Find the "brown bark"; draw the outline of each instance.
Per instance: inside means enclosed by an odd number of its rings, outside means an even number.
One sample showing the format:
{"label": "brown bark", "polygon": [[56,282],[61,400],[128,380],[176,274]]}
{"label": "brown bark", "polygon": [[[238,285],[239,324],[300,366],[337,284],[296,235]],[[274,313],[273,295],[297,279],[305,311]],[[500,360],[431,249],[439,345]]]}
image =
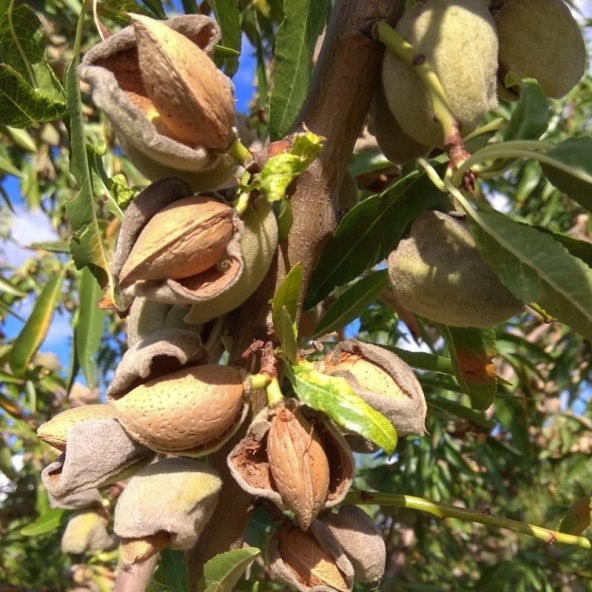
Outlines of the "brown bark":
{"label": "brown bark", "polygon": [[131,565],[120,565],[118,571],[114,587],[114,592],[144,592],[149,584],[158,561],[160,555],[156,554],[143,562]]}
{"label": "brown bark", "polygon": [[[236,319],[231,360],[238,363],[241,355],[255,339],[265,339],[270,300],[276,287],[290,267],[299,262],[303,265],[302,300],[323,245],[336,227],[339,191],[357,137],[365,122],[373,92],[379,75],[383,48],[366,34],[372,21],[377,18],[390,18],[402,10],[404,0],[337,0],[334,5],[324,43],[314,71],[307,101],[298,119],[296,132],[304,127],[326,138],[322,152],[310,169],[296,180],[292,194],[293,224],[288,238],[278,251],[276,259],[266,279],[257,291],[239,310]],[[203,533],[200,542],[189,554],[191,581],[197,582],[205,561],[217,553],[239,545],[250,507],[250,499],[232,495],[234,483],[227,490],[230,496],[231,512],[226,502],[221,503],[208,531]]]}

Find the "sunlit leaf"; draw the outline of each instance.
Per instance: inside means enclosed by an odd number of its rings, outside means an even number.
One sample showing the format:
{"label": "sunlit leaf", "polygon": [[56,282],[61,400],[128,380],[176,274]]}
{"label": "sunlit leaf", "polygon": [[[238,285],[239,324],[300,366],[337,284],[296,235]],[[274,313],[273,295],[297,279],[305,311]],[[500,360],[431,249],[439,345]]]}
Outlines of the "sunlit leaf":
{"label": "sunlit leaf", "polygon": [[203,571],[205,587],[205,592],[232,592],[245,571],[256,557],[262,552],[258,549],[253,547],[244,547],[244,548],[232,550],[215,556],[206,563]]}
{"label": "sunlit leaf", "polygon": [[355,433],[373,442],[388,454],[393,453],[397,443],[396,430],[387,418],[368,404],[359,396],[353,390],[345,378],[326,375],[307,365],[298,365],[292,367],[288,374],[298,398],[311,408],[324,412],[336,423],[344,429]]}
{"label": "sunlit leaf", "polygon": [[47,534],[59,528],[65,515],[66,510],[59,508],[52,508],[40,516],[32,523],[20,529],[21,535],[32,537]]}
{"label": "sunlit leaf", "polygon": [[44,340],[49,329],[54,312],[59,300],[62,283],[64,276],[64,272],[60,272],[50,279],[41,292],[25,325],[14,342],[10,355],[10,366],[15,375],[22,376],[27,369],[34,355]]}

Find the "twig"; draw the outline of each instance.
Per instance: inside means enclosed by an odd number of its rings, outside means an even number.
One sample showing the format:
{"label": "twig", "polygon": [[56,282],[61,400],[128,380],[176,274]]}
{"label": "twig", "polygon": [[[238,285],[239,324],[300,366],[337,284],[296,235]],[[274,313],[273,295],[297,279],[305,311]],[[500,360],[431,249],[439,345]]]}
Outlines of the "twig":
{"label": "twig", "polygon": [[433,502],[423,498],[400,494],[385,494],[376,492],[357,491],[348,493],[344,503],[364,505],[365,504],[373,504],[390,507],[406,508],[431,514],[441,519],[453,518],[468,522],[472,522],[508,529],[518,533],[523,534],[542,541],[549,545],[557,543],[566,544],[586,549],[592,549],[592,540],[582,536],[573,535],[510,519],[496,517],[487,512],[468,510],[455,506]]}

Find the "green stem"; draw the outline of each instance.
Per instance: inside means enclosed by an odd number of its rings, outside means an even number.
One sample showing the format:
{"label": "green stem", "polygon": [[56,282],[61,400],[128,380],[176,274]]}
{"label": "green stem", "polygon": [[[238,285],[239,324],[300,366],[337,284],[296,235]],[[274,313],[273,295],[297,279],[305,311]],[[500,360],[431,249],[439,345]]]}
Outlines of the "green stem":
{"label": "green stem", "polygon": [[247,147],[241,142],[239,138],[236,138],[230,146],[227,151],[228,154],[234,158],[237,163],[241,165],[245,165],[248,161],[252,160],[253,156]]}
{"label": "green stem", "polygon": [[413,68],[424,84],[432,102],[434,114],[442,126],[445,146],[449,143],[449,139],[459,134],[458,122],[450,109],[445,91],[437,75],[429,63],[425,60],[421,63],[417,63],[417,50],[410,44],[385,21],[379,21],[375,26],[375,37],[392,52]]}
{"label": "green stem", "polygon": [[464,141],[466,142],[481,135],[488,133],[492,131],[497,131],[501,129],[505,126],[506,122],[503,117],[499,117],[478,128],[464,137]]}
{"label": "green stem", "polygon": [[440,177],[437,172],[427,159],[421,157],[417,159],[417,164],[424,170],[428,177],[437,188],[444,193],[449,192],[443,181]]}
{"label": "green stem", "polygon": [[473,522],[503,528],[538,539],[548,544],[561,543],[575,546],[586,549],[592,549],[592,540],[585,537],[568,534],[523,522],[505,518],[499,518],[483,512],[468,510],[454,506],[434,502],[418,497],[400,494],[390,494],[351,490],[343,502],[347,504],[376,504],[381,506],[406,508],[427,513],[442,519],[453,518],[467,522]]}
{"label": "green stem", "polygon": [[250,192],[245,192],[243,193],[239,193],[238,197],[234,206],[235,210],[240,218],[245,213],[249,205],[250,201]]}
{"label": "green stem", "polygon": [[37,84],[34,72],[21,44],[18,36],[16,30],[13,19],[14,4],[14,0],[10,0],[6,13],[8,27],[10,32],[10,34],[20,56],[30,81],[32,87],[36,89],[37,88]]}
{"label": "green stem", "polygon": [[279,384],[278,379],[274,377],[270,381],[266,388],[267,400],[269,406],[273,406],[282,401],[284,397]]}
{"label": "green stem", "polygon": [[248,388],[253,390],[266,389],[271,382],[271,378],[269,375],[261,373],[261,374],[250,375],[248,379]]}

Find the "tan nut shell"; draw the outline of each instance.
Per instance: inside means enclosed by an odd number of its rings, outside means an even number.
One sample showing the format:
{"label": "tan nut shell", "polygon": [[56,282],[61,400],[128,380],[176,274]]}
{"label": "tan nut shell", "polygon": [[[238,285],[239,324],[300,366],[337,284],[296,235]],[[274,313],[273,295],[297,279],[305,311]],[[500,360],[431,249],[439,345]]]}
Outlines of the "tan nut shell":
{"label": "tan nut shell", "polygon": [[241,415],[244,389],[242,372],[233,367],[208,364],[184,369],[147,382],[135,388],[120,399],[111,402],[117,411],[117,418],[124,428],[132,437],[152,450],[163,452],[186,452],[203,447],[221,438],[234,426]]}
{"label": "tan nut shell", "polygon": [[65,451],[67,437],[71,428],[80,423],[91,420],[110,419],[114,417],[116,413],[114,409],[108,405],[102,404],[93,404],[68,409],[60,413],[47,422],[40,425],[36,433],[40,439],[61,451]]}
{"label": "tan nut shell", "polygon": [[307,533],[292,525],[285,526],[272,536],[267,548],[267,561],[272,577],[288,584],[301,592],[346,592],[352,589],[354,569],[337,540],[326,526],[320,520],[314,520]]}
{"label": "tan nut shell", "polygon": [[[272,412],[266,407],[253,420],[246,435],[233,449],[227,457],[228,466],[232,475],[241,487],[250,494],[268,499],[281,508],[290,509],[287,501],[283,499],[271,471],[267,448],[268,434],[271,426]],[[304,413],[305,418],[315,426],[325,455],[328,460],[330,470],[328,491],[322,507],[332,507],[342,502],[352,483],[354,472],[354,463],[350,448],[340,432],[321,414],[302,407],[292,400],[288,400],[292,410],[298,409]]]}
{"label": "tan nut shell", "polygon": [[251,204],[243,217],[244,229],[240,239],[240,249],[242,256],[244,269],[237,282],[227,289],[211,297],[193,305],[185,319],[187,323],[203,323],[233,310],[242,304],[259,287],[270,267],[278,244],[278,229],[276,219],[270,205],[264,197],[260,197]]}
{"label": "tan nut shell", "polygon": [[293,510],[302,529],[306,530],[324,505],[328,494],[330,474],[329,462],[323,448],[323,444],[314,426],[298,410],[294,411],[284,407],[278,409],[273,417],[267,439],[267,452],[270,470],[277,489],[286,505]]}
{"label": "tan nut shell", "polygon": [[141,15],[130,15],[135,28],[141,74],[147,92],[164,123],[181,141],[191,145],[199,145],[215,149],[226,149],[231,142],[234,117],[234,100],[231,83],[217,68],[207,54],[186,37],[160,22]]}
{"label": "tan nut shell", "polygon": [[191,196],[175,201],[154,215],[141,230],[119,275],[119,280],[122,285],[139,280],[160,280],[168,278],[181,279],[203,272],[213,266],[222,256],[234,230],[232,208],[210,197],[200,196]]}
{"label": "tan nut shell", "polygon": [[[499,39],[500,78],[511,71],[523,78],[536,78],[547,97],[558,98],[563,97],[574,87],[584,74],[586,61],[586,48],[580,27],[563,0],[507,0],[495,15]],[[515,99],[518,95],[505,88],[504,81],[500,79],[498,91],[502,98]]]}

